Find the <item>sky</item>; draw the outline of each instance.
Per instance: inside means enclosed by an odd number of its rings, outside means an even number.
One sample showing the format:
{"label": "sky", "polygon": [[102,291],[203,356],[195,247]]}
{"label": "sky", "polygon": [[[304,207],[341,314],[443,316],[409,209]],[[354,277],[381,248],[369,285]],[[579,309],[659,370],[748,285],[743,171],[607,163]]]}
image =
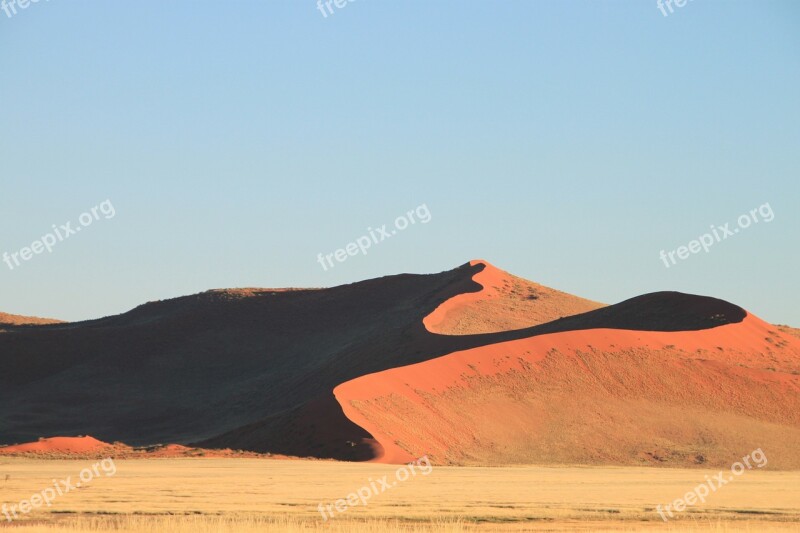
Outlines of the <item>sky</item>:
{"label": "sky", "polygon": [[[552,1],[360,0],[320,9],[314,0],[127,2],[40,0],[9,16],[0,10],[0,255],[0,312],[80,320],[121,313],[147,302],[226,287],[326,287],[403,272],[434,274],[480,257],[516,275],[593,300],[614,303],[651,291],[676,290],[726,299],[771,322],[800,326],[800,208],[800,2],[692,0],[664,16],[655,1]],[[727,235],[695,253],[678,248],[714,231]],[[334,254],[364,236],[365,252]],[[400,230],[394,221],[414,210],[416,222]],[[737,220],[754,209],[759,222],[741,228]],[[391,238],[377,236],[384,223]]]}

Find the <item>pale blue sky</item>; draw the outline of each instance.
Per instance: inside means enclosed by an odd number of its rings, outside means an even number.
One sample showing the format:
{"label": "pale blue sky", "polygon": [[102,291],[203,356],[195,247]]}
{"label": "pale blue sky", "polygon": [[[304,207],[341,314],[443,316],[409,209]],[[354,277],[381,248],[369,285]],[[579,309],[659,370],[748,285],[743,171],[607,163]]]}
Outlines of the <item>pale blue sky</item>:
{"label": "pale blue sky", "polygon": [[[0,228],[0,253],[16,251],[108,198],[118,212],[12,270],[0,262],[0,311],[76,320],[123,312],[143,302],[223,287],[331,286],[399,272],[437,273],[478,257],[548,286],[609,303],[656,290],[677,290],[726,298],[771,321],[800,325],[800,251],[800,2],[694,0],[665,18],[654,1],[522,2],[357,0],[324,19],[313,0],[226,2],[116,2],[54,0],[31,5],[10,18],[0,11]],[[431,223],[414,226],[325,272],[316,260],[423,202],[431,209]],[[768,201],[776,216],[667,269],[658,256]]]}

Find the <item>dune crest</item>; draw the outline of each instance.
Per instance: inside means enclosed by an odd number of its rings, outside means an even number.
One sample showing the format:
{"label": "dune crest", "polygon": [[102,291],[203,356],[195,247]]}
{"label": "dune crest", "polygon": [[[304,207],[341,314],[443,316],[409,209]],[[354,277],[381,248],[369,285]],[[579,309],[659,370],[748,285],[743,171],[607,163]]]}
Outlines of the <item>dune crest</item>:
{"label": "dune crest", "polygon": [[465,335],[506,331],[520,329],[545,323],[567,316],[574,315],[599,308],[605,305],[565,293],[515,276],[498,268],[486,261],[478,259],[469,262],[469,266],[481,269],[471,279],[481,287],[478,291],[461,293],[445,301],[422,320],[426,329],[433,333],[449,335]]}

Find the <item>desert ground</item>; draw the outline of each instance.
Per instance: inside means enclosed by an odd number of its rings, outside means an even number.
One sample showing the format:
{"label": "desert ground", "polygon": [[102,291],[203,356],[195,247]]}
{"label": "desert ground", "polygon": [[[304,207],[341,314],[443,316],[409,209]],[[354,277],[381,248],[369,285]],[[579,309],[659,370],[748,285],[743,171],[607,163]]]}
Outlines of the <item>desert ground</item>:
{"label": "desert ground", "polygon": [[[462,467],[433,466],[426,474],[418,470],[404,481],[395,484],[397,465],[297,460],[188,458],[176,459],[116,460],[114,476],[100,475],[82,487],[57,497],[50,508],[34,511],[10,523],[0,521],[0,529],[22,533],[104,531],[144,532],[357,531],[668,531],[800,531],[800,471],[749,470],[708,496],[706,503],[691,507],[665,524],[654,508],[671,502],[719,471],[712,469],[558,466]],[[20,502],[54,484],[54,480],[76,479],[81,470],[92,465],[93,460],[45,460],[13,457],[0,459],[1,502]],[[345,511],[324,519],[317,506],[334,503],[385,475],[392,486]]]}

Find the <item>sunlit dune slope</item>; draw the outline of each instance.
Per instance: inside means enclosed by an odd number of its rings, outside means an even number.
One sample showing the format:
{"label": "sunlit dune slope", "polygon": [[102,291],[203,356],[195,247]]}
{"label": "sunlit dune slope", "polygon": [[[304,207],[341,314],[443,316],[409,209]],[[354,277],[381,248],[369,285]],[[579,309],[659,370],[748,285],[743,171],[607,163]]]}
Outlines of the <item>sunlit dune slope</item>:
{"label": "sunlit dune slope", "polygon": [[587,326],[649,320],[635,300],[573,318],[574,330],[540,334],[461,351],[421,363],[364,376],[341,385],[334,391],[348,417],[371,433],[384,448],[383,462],[402,462],[426,453],[439,463],[472,464],[531,463],[704,465],[725,466],[759,446],[769,455],[772,468],[800,468],[800,341],[749,314],[740,322],[725,323],[736,315],[731,305],[717,300],[674,293],[643,296],[668,330],[673,328],[668,316],[682,309],[690,316],[692,309],[713,320],[715,315],[723,325],[692,331],[642,331]]}
{"label": "sunlit dune slope", "polygon": [[482,260],[472,260],[470,266],[485,266],[472,279],[482,287],[479,291],[460,294],[446,301],[424,319],[425,326],[430,332],[452,335],[463,335],[498,332],[519,329],[549,322],[566,316],[578,314],[598,308],[604,305],[559,291],[512,275]]}

